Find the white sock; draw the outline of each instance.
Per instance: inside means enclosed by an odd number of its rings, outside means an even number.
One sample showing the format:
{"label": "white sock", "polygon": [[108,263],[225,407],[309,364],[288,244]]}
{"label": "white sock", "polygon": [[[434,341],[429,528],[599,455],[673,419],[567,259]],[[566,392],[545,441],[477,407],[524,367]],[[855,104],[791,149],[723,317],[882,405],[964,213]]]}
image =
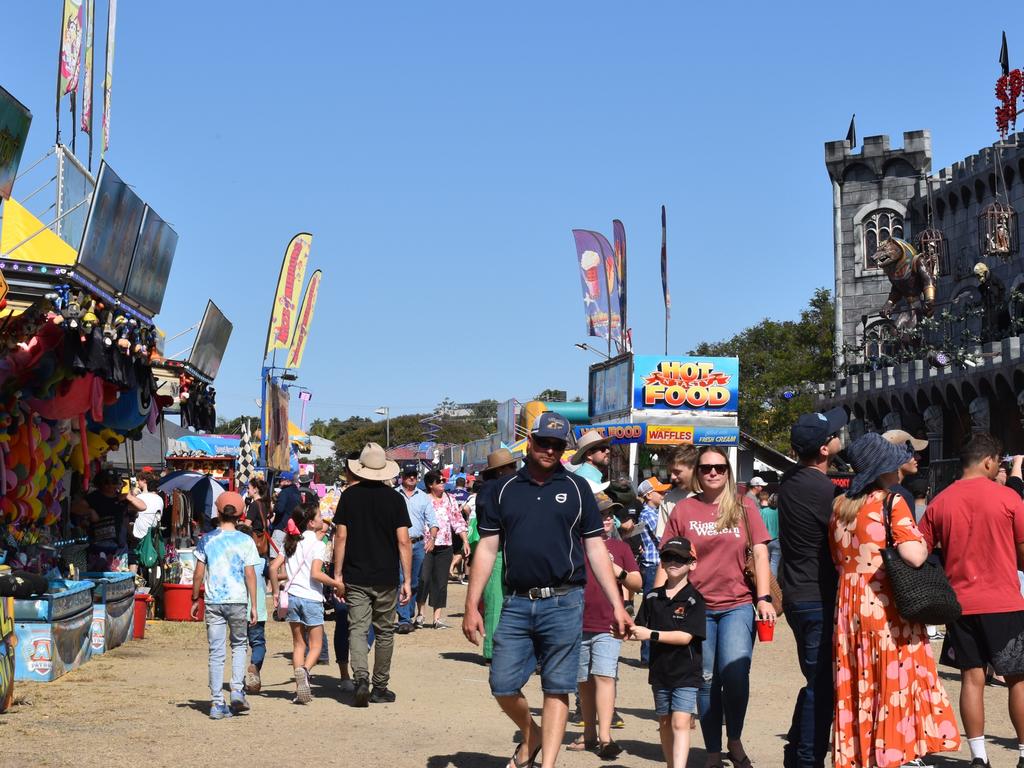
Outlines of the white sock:
{"label": "white sock", "polygon": [[1019,756],[1019,757],[1024,758],[1024,744],[1018,744]]}
{"label": "white sock", "polygon": [[969,738],[968,743],[971,753],[972,759],[979,758],[986,762],[987,762],[987,754],[985,744],[984,736],[980,736],[973,738]]}

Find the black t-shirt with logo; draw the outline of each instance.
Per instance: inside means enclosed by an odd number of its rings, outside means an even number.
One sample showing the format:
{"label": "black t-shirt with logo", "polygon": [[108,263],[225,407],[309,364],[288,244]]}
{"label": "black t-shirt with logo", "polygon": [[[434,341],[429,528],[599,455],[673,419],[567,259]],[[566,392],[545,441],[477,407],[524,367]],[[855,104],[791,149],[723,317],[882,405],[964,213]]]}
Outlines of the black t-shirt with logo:
{"label": "black t-shirt with logo", "polygon": [[346,583],[368,587],[393,587],[399,584],[399,552],[396,530],[401,527],[410,528],[410,521],[406,504],[394,490],[380,482],[361,480],[359,483],[345,490],[340,497],[334,519],[336,525],[346,527],[346,542],[342,578]]}
{"label": "black t-shirt with logo", "polygon": [[636,619],[638,624],[659,632],[682,631],[690,634],[694,637],[688,645],[680,645],[651,642],[650,648],[649,682],[653,687],[666,689],[688,687],[700,688],[703,676],[702,642],[706,635],[706,620],[704,599],[691,583],[687,583],[672,597],[668,597],[664,586],[657,588],[646,594]]}

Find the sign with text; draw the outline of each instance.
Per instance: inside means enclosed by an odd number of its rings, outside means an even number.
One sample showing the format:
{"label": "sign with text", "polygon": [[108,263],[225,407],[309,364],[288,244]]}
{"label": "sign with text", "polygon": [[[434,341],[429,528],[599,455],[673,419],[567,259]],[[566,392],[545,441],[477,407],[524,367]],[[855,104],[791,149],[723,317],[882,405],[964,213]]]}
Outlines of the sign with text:
{"label": "sign with text", "polygon": [[620,444],[643,443],[646,435],[646,424],[623,423],[619,424],[609,424],[593,426],[579,426],[573,427],[577,443],[586,432],[597,432],[602,438],[611,437],[611,444]]}
{"label": "sign with text", "polygon": [[703,446],[707,445],[728,446],[735,446],[739,444],[739,427],[719,427],[680,425],[662,425],[648,424],[646,428],[645,441],[648,445],[692,445]]}
{"label": "sign with text", "polygon": [[631,397],[631,382],[630,377],[631,355],[625,354],[589,367],[589,392],[588,407],[591,420],[599,419],[603,417],[616,418],[628,415]]}
{"label": "sign with text", "polygon": [[639,410],[695,411],[706,413],[737,413],[738,406],[739,363],[736,357],[673,357],[643,355],[633,357],[633,408]]}

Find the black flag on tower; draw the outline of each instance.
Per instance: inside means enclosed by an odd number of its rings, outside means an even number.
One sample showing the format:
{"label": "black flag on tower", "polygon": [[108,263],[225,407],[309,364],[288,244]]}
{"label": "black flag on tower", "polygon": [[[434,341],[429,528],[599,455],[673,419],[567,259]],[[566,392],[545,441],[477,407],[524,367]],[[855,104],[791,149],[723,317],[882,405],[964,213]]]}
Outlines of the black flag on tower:
{"label": "black flag on tower", "polygon": [[851,150],[852,149],[856,148],[857,144],[855,122],[855,114],[852,115],[846,139]]}
{"label": "black flag on tower", "polygon": [[1002,41],[999,61],[1001,66],[1002,74],[1005,76],[1009,74],[1009,63],[1007,41],[1005,31],[1002,31]]}

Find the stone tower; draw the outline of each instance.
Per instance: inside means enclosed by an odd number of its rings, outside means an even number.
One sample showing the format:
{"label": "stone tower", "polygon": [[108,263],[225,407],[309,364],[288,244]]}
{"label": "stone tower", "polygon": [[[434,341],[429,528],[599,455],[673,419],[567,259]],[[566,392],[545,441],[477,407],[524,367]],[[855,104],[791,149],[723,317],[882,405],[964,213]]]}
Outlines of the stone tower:
{"label": "stone tower", "polygon": [[931,171],[931,138],[929,130],[904,132],[902,148],[891,149],[889,136],[883,135],[866,137],[860,152],[853,152],[846,140],[825,143],[825,162],[833,188],[833,217],[836,330],[835,342],[837,370],[843,364],[843,345],[860,344],[865,329],[877,315],[890,290],[889,281],[873,260],[874,251],[879,243],[892,236],[913,242],[916,228],[923,229],[924,225],[912,220],[910,202],[924,187],[924,179]]}

